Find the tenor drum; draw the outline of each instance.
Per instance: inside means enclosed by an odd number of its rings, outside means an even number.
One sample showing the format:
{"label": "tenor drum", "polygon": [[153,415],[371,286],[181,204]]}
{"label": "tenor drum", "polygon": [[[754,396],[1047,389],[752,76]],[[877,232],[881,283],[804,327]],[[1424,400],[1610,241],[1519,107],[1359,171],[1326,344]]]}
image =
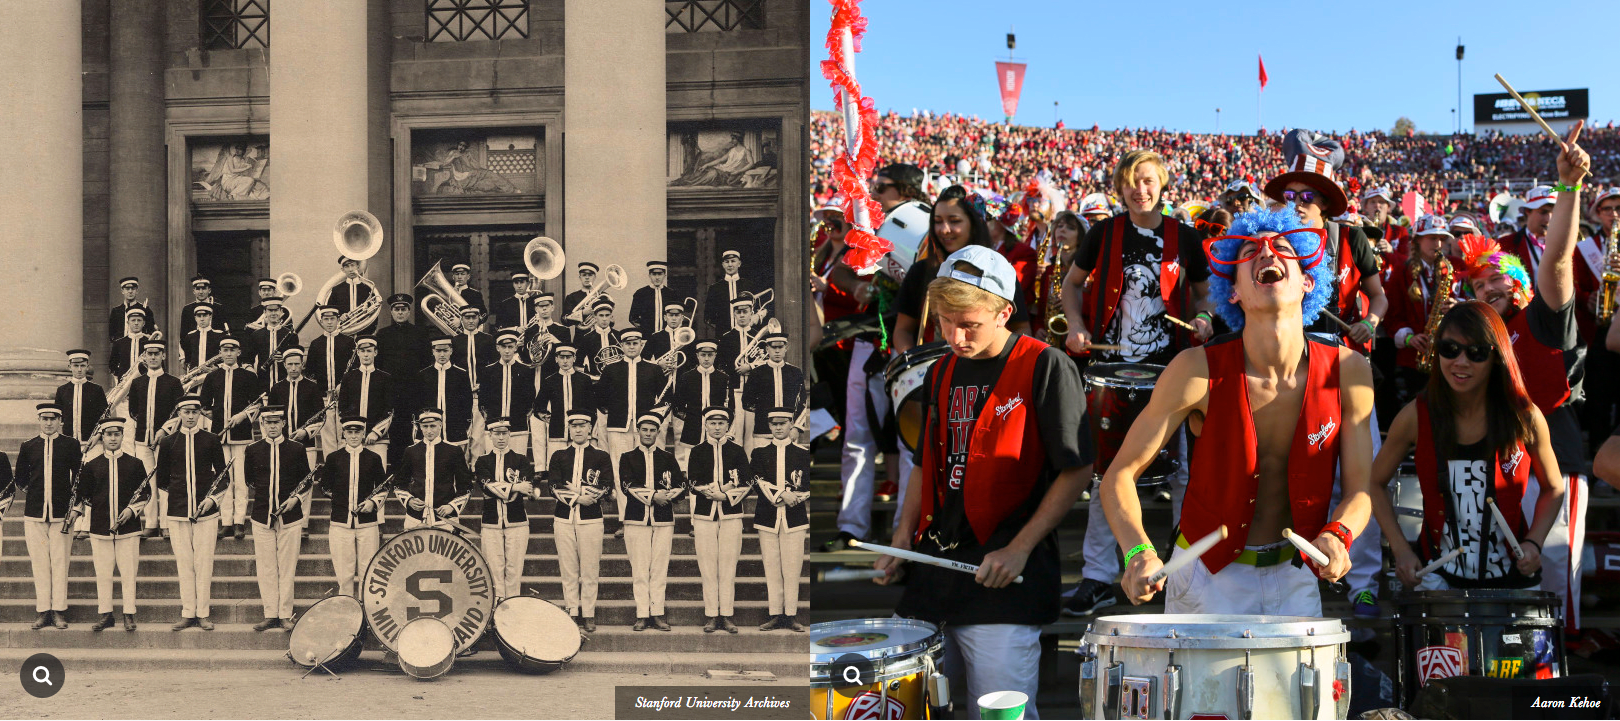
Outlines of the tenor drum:
{"label": "tenor drum", "polygon": [[289,636],[288,658],[298,665],[309,667],[319,665],[334,666],[350,662],[358,658],[363,646],[365,622],[364,612],[359,601],[353,597],[340,595],[322,599],[307,610],[298,618]]}
{"label": "tenor drum", "polygon": [[[1100,480],[1120,450],[1128,430],[1145,407],[1164,366],[1139,363],[1109,363],[1090,365],[1084,374],[1093,445],[1095,450],[1094,477]],[[1179,468],[1180,463],[1176,448],[1168,446],[1159,450],[1156,457],[1137,479],[1137,485],[1151,485],[1168,481]]]}
{"label": "tenor drum", "polygon": [[[814,624],[811,628],[810,662],[811,710],[814,717],[821,719],[922,719],[927,709],[927,686],[939,663],[944,635],[934,624],[909,619],[885,618],[848,620]],[[851,654],[865,658],[864,671],[838,660]]]}
{"label": "tenor drum", "polygon": [[1415,544],[1422,529],[1423,510],[1421,489],[1414,465],[1409,463],[1402,463],[1389,489],[1389,493],[1402,534],[1409,542]]}
{"label": "tenor drum", "polygon": [[399,665],[405,673],[417,679],[428,680],[436,678],[450,671],[456,656],[456,642],[452,630],[441,620],[426,615],[414,619],[404,625],[399,633],[397,655]]}
{"label": "tenor drum", "polygon": [[449,531],[432,528],[420,528],[397,534],[383,543],[368,565],[359,585],[365,615],[373,634],[387,650],[398,652],[398,639],[407,622],[425,616],[442,620],[451,630],[458,653],[474,644],[486,629],[493,611],[494,597],[490,574],[478,544]]}
{"label": "tenor drum", "polygon": [[1082,639],[1080,685],[1081,718],[1094,719],[1284,718],[1299,719],[1343,719],[1349,710],[1351,670],[1344,651],[1351,636],[1339,620],[1280,616],[1168,614],[1099,617]]}
{"label": "tenor drum", "polygon": [[899,439],[907,450],[915,450],[920,442],[925,421],[922,401],[927,389],[923,388],[928,370],[933,363],[951,352],[946,341],[941,340],[917,346],[892,358],[885,370],[885,387],[891,399]]}
{"label": "tenor drum", "polygon": [[1568,669],[1559,596],[1549,592],[1509,589],[1457,589],[1437,591],[1417,591],[1395,597],[1397,702],[1403,706],[1410,704],[1423,686],[1432,679],[1459,676],[1481,676],[1497,678],[1550,678],[1566,676]]}
{"label": "tenor drum", "polygon": [[492,625],[498,649],[503,658],[517,669],[532,673],[548,673],[564,666],[579,652],[583,639],[578,627],[566,611],[545,600],[531,596],[515,596],[504,599],[495,609]]}

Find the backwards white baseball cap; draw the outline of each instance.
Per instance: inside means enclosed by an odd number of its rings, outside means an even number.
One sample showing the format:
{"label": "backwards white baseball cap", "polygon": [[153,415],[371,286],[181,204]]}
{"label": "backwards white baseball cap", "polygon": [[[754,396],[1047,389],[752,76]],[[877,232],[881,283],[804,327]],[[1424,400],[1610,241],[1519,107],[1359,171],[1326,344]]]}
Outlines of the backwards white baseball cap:
{"label": "backwards white baseball cap", "polygon": [[[938,277],[956,280],[990,292],[1013,303],[1017,280],[1016,273],[1010,262],[998,252],[984,246],[969,245],[948,256],[939,266]],[[979,275],[955,268],[960,263],[966,263],[979,271]]]}

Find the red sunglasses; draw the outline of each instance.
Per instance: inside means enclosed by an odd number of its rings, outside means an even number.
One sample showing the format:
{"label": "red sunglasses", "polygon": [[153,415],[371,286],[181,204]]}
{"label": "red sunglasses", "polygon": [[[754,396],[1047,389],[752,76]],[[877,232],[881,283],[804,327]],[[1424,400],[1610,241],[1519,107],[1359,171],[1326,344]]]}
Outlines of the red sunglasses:
{"label": "red sunglasses", "polygon": [[[1229,281],[1233,279],[1232,273],[1221,270],[1221,266],[1232,267],[1254,259],[1259,255],[1262,247],[1269,249],[1274,256],[1287,260],[1299,261],[1302,270],[1312,269],[1324,259],[1327,240],[1326,230],[1313,228],[1301,228],[1265,238],[1236,235],[1222,236],[1206,239],[1204,243],[1204,251],[1211,264],[1211,272]],[[1233,260],[1223,260],[1216,255],[1213,247],[1216,242],[1233,239],[1253,243],[1245,253],[1240,242],[1240,254]],[[1309,233],[1317,236],[1318,242],[1315,252],[1304,255],[1297,254],[1293,249],[1297,244],[1292,236]],[[1282,250],[1274,243],[1278,239],[1288,240],[1288,250]]]}

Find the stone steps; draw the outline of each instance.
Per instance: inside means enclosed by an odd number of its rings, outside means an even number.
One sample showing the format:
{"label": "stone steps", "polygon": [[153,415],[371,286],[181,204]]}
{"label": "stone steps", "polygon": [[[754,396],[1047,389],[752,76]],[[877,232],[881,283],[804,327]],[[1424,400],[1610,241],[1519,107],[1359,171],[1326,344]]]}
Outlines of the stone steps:
{"label": "stone steps", "polygon": [[[254,598],[220,599],[213,601],[209,619],[218,624],[253,624],[263,619],[262,604],[255,594]],[[178,598],[137,598],[137,622],[142,625],[156,623],[165,629],[179,618],[180,604]],[[597,624],[630,626],[636,620],[634,600],[602,597],[597,604]],[[699,600],[671,600],[666,601],[666,619],[674,626],[700,627],[705,621],[703,602]],[[0,624],[31,624],[37,616],[34,599],[30,597],[0,599]],[[759,625],[768,619],[766,600],[739,600],[735,602],[734,622],[741,628]],[[89,624],[97,621],[96,602],[93,590],[88,598],[70,594],[68,616],[71,631],[79,624]],[[294,602],[295,614],[300,614],[320,600],[329,585],[321,594],[297,597]],[[53,643],[51,631],[42,631],[36,648],[49,649]],[[115,587],[114,610],[118,610],[122,604]],[[554,596],[544,596],[557,603],[562,595],[559,589]],[[746,645],[738,645],[737,652],[750,651]]]}
{"label": "stone steps", "polygon": [[[250,532],[242,539],[219,539],[216,546],[216,560],[237,556],[251,559],[253,555],[253,540]],[[13,533],[8,531],[0,542],[0,563],[12,560],[27,561],[26,543],[20,529]],[[525,553],[530,556],[553,555],[557,553],[555,541],[548,528],[544,532],[532,530]],[[331,552],[327,534],[315,531],[301,545],[301,556],[326,556]],[[678,531],[672,535],[672,558],[695,555],[695,542],[692,536]],[[621,537],[616,539],[610,531],[603,535],[603,557],[626,554],[625,542]],[[172,552],[168,540],[142,540],[142,556],[160,555],[169,556]],[[744,531],[741,554],[757,556],[760,552],[758,534]],[[76,540],[71,543],[71,555],[90,558],[91,548],[89,540]],[[384,539],[394,534],[384,531]]]}
{"label": "stone steps", "polygon": [[[144,548],[139,561],[138,577],[143,584],[149,580],[173,580],[177,574],[175,557],[168,554],[148,553]],[[214,564],[215,583],[219,583],[237,578],[255,578],[254,560],[251,554],[217,555]],[[326,580],[335,579],[331,558],[328,554],[302,553],[299,558],[297,576]],[[557,554],[530,554],[525,559],[523,572],[526,580],[561,576]],[[19,580],[32,582],[29,558],[12,556],[0,559],[0,583]],[[627,581],[632,571],[627,554],[604,553],[601,558],[601,576],[603,581],[621,576]],[[671,555],[669,573],[672,582],[679,576],[699,577],[699,570],[695,554]],[[68,574],[70,581],[94,579],[93,562],[87,553],[71,557]],[[738,579],[759,577],[764,573],[761,555],[744,553],[738,559]]]}

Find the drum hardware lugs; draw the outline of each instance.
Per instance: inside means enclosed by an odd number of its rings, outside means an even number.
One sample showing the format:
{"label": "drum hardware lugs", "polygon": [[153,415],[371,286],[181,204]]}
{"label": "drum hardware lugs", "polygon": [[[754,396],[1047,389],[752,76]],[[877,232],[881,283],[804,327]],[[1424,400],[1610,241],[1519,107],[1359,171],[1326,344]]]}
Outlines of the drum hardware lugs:
{"label": "drum hardware lugs", "polygon": [[[1180,712],[1181,702],[1181,688],[1180,677],[1181,667],[1175,663],[1175,650],[1170,648],[1168,662],[1164,674],[1162,698],[1163,698],[1163,718],[1170,719],[1178,719],[1182,716]],[[1176,638],[1176,632],[1172,628],[1171,633],[1172,638]]]}
{"label": "drum hardware lugs", "polygon": [[[1244,665],[1239,669],[1238,690],[1238,698],[1241,719],[1252,719],[1254,703],[1255,685],[1251,659],[1251,653],[1250,649],[1244,649]],[[1246,630],[1244,634],[1244,638],[1252,638],[1251,632]]]}
{"label": "drum hardware lugs", "polygon": [[[1150,718],[1153,710],[1156,706],[1155,681],[1154,677],[1126,676],[1123,680],[1122,692],[1123,696],[1121,705],[1124,709],[1120,719],[1137,719],[1144,720]],[[1129,703],[1125,703],[1125,699],[1129,699]]]}
{"label": "drum hardware lugs", "polygon": [[[1121,711],[1121,698],[1123,678],[1123,664],[1116,661],[1116,648],[1110,645],[1109,663],[1105,670],[1104,718],[1119,718]],[[1114,629],[1114,635],[1118,636],[1118,629]]]}
{"label": "drum hardware lugs", "polygon": [[[1301,664],[1299,672],[1299,687],[1301,708],[1304,709],[1303,718],[1314,718],[1319,710],[1320,692],[1318,685],[1316,663],[1316,648],[1311,647],[1311,661],[1307,664]],[[1308,635],[1314,635],[1314,629],[1310,629]]]}

